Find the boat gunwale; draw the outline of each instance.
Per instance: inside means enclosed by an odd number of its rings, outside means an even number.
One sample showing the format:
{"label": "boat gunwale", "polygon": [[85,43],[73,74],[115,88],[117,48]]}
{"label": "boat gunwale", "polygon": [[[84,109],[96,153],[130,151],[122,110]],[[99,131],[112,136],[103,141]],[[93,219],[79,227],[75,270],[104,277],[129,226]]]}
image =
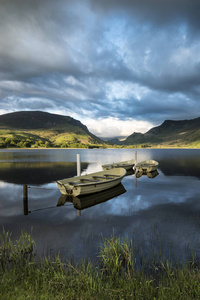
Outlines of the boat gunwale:
{"label": "boat gunwale", "polygon": [[[106,174],[104,178],[101,178],[105,180],[101,180],[95,181],[92,178],[90,182],[89,178],[80,178],[86,176],[93,178],[94,177],[95,179],[95,174],[97,174],[101,172],[103,173],[106,171],[102,171],[93,173],[87,175],[77,176],[70,178],[66,178],[67,181],[69,179],[73,180],[74,178],[74,181],[63,183],[60,181],[64,180],[66,179],[59,180],[57,182],[58,185],[63,186],[63,190],[65,187],[66,186],[71,188],[72,187],[86,186],[103,184],[108,183],[113,181],[122,180],[124,176],[125,176],[127,171],[123,168],[120,168],[124,170],[124,173],[121,169],[121,173],[120,175],[114,174]],[[88,180],[87,182],[78,182],[78,180]],[[106,176],[113,176],[113,178],[106,178]],[[97,177],[99,176],[97,175],[96,175]],[[77,182],[76,181],[77,178]],[[119,168],[118,169],[119,171]]]}
{"label": "boat gunwale", "polygon": [[141,166],[146,166],[144,167],[149,166],[158,166],[159,164],[157,161],[153,160],[147,160],[137,163],[136,167]]}
{"label": "boat gunwale", "polygon": [[130,160],[118,162],[114,162],[109,164],[105,164],[101,166],[104,167],[108,167],[112,166],[115,167],[119,167],[120,169],[120,167],[124,168],[125,167],[131,166],[133,165],[134,167],[135,161],[136,160],[132,159]]}
{"label": "boat gunwale", "polygon": [[122,178],[120,177],[121,178],[117,178],[114,180],[101,181],[94,183],[96,182],[93,182],[89,183],[91,182],[85,183],[76,183],[78,184],[69,185],[65,184],[66,186],[77,187],[86,186],[99,185],[107,183],[114,181],[116,181]]}

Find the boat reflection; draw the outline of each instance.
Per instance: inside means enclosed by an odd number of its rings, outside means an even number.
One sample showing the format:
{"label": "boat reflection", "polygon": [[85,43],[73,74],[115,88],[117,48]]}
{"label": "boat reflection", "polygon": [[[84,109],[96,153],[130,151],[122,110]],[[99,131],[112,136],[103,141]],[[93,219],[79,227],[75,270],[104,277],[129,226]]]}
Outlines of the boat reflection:
{"label": "boat reflection", "polygon": [[127,172],[125,176],[125,177],[128,176],[133,175],[135,173],[133,169],[129,169],[131,170],[127,170]]}
{"label": "boat reflection", "polygon": [[23,185],[23,201],[24,215],[27,215],[33,212],[36,212],[56,208],[56,207],[65,205],[67,203],[73,204],[74,208],[77,209],[77,214],[80,215],[80,211],[82,210],[101,203],[105,202],[126,192],[126,190],[122,184],[121,183],[116,186],[107,190],[98,193],[86,195],[85,196],[75,197],[67,195],[61,195],[57,201],[57,205],[48,207],[35,209],[33,210],[29,210],[28,202],[28,198],[27,185]]}
{"label": "boat reflection", "polygon": [[158,175],[159,175],[158,171],[156,169],[155,171],[149,172],[142,171],[138,171],[136,174],[136,178],[140,178],[140,177],[145,175],[146,176],[150,178],[154,178]]}
{"label": "boat reflection", "polygon": [[86,195],[84,196],[76,197],[65,195],[61,195],[59,199],[58,200],[57,206],[61,206],[65,204],[67,202],[73,203],[74,207],[74,208],[78,210],[78,215],[80,215],[80,211],[82,210],[96,205],[107,201],[122,194],[126,192],[126,190],[123,185],[122,183],[121,183],[116,186],[108,190],[93,194]]}

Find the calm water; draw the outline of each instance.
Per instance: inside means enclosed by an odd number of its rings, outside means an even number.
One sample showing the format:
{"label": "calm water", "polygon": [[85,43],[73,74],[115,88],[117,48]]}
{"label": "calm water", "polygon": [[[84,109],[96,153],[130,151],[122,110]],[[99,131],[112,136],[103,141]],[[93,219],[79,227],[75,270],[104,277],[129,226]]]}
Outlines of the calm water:
{"label": "calm water", "polygon": [[[141,149],[137,150],[138,162],[147,159],[156,159],[159,163],[158,174],[153,179],[143,175],[135,181],[135,174],[130,174],[123,179],[122,185],[106,193],[94,197],[76,198],[73,203],[62,197],[55,182],[56,180],[76,175],[76,154],[81,154],[82,174],[102,170],[102,164],[126,160],[134,158],[135,149],[105,149],[85,150],[61,149],[31,150],[0,150],[0,229],[2,233],[2,227],[12,232],[13,238],[17,238],[22,230],[30,231],[33,227],[33,237],[36,242],[38,257],[45,253],[52,255],[59,252],[63,259],[73,255],[77,259],[84,257],[95,258],[103,237],[109,237],[113,234],[122,237],[129,237],[133,239],[135,255],[139,264],[143,258],[165,259],[166,258],[174,262],[178,259],[182,262],[191,258],[194,252],[199,259],[200,257],[200,150],[175,150]],[[28,184],[28,207],[24,206],[23,199],[23,184]]]}

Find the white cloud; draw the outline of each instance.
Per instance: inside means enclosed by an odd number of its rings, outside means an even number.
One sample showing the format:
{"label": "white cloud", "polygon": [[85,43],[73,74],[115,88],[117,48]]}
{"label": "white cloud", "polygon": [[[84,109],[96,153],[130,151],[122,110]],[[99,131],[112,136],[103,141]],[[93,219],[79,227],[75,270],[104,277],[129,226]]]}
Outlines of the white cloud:
{"label": "white cloud", "polygon": [[132,98],[139,100],[142,100],[140,99],[150,91],[145,87],[141,86],[138,84],[133,83],[129,82],[117,81],[113,81],[115,82],[110,82],[106,84],[106,92],[107,98],[111,100],[114,99],[122,99],[124,100]]}
{"label": "white cloud", "polygon": [[166,119],[191,119],[199,116],[199,109],[200,81],[199,77],[200,55],[199,30],[200,24],[198,10],[200,6],[199,0],[184,0],[185,5],[180,6],[180,1],[176,0],[167,3],[157,0],[131,1],[109,0],[94,1],[46,0],[14,0],[0,1],[0,113],[23,110],[39,110],[71,116],[87,125],[90,131],[99,136],[129,135],[134,131],[146,132],[150,126],[160,124]]}
{"label": "white cloud", "polygon": [[116,118],[109,118],[111,117],[103,119],[102,118],[96,119],[92,119],[84,120],[84,124],[88,127],[89,131],[99,137],[118,137],[123,136],[121,137],[126,137],[130,135],[134,132],[139,132],[144,133],[148,131],[149,129],[153,127],[153,126],[150,122],[146,121],[140,121],[131,119],[125,120],[120,120]]}

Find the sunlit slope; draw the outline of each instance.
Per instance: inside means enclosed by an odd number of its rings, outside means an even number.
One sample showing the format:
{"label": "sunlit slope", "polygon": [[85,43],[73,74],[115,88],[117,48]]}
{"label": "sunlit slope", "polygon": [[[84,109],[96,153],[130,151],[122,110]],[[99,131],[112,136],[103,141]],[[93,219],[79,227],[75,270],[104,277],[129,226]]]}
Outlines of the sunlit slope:
{"label": "sunlit slope", "polygon": [[112,145],[116,147],[185,147],[200,148],[200,118],[189,120],[178,121],[166,120],[159,126],[153,128],[144,134],[135,132],[122,141],[115,139],[113,141],[105,142],[91,133],[81,122],[70,117],[38,111],[22,111],[6,114],[0,116],[0,148],[5,147],[67,147],[72,147],[76,148],[85,147],[109,147]]}
{"label": "sunlit slope", "polygon": [[197,119],[177,121],[168,120],[164,121],[161,125],[153,128],[144,134],[138,133],[134,133],[127,138],[124,142],[125,145],[136,145],[163,146],[171,146],[178,147],[182,146],[189,147],[200,147],[200,118],[195,118]]}
{"label": "sunlit slope", "polygon": [[102,144],[103,142],[97,137],[91,133],[89,131],[86,126],[79,121],[67,116],[63,116],[39,111],[24,111],[20,112],[16,112],[3,115],[0,116],[0,142],[5,143],[6,141],[12,145],[12,143],[21,146],[23,142],[25,147],[34,145],[59,146],[76,146],[76,144],[85,144],[89,145],[94,144]]}

